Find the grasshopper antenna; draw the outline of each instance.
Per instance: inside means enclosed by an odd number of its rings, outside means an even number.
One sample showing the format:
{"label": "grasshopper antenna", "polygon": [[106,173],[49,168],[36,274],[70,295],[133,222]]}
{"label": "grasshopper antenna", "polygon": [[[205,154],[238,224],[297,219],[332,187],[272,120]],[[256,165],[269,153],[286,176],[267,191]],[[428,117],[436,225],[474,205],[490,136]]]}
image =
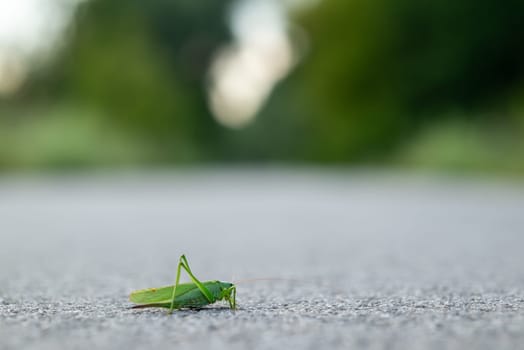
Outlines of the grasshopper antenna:
{"label": "grasshopper antenna", "polygon": [[305,283],[305,281],[301,280],[287,278],[269,277],[263,277],[263,278],[243,279],[236,281],[232,282],[235,284],[239,284],[256,282],[261,281],[276,281],[295,282],[301,282]]}

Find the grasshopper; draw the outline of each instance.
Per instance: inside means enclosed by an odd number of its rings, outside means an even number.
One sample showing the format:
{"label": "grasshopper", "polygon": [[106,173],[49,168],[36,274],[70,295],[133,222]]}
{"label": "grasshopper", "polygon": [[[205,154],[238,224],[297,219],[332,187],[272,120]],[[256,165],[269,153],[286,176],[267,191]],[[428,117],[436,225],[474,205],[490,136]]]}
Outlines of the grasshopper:
{"label": "grasshopper", "polygon": [[[199,308],[223,300],[228,301],[230,309],[236,310],[236,287],[233,283],[217,281],[218,280],[201,282],[195,277],[190,268],[185,255],[182,255],[179,260],[175,284],[163,287],[138,290],[131,293],[129,298],[131,302],[137,304],[134,308],[158,307],[169,308],[170,314],[174,309],[191,308]],[[192,281],[192,283],[179,283],[181,270],[184,269]]]}

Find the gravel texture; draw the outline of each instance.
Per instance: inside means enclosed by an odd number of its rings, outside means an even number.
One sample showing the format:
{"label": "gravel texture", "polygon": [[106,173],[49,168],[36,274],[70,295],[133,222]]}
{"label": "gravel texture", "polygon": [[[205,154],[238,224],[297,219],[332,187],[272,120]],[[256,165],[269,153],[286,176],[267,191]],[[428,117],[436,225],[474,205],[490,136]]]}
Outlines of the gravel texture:
{"label": "gravel texture", "polygon": [[[428,176],[358,172],[262,170],[200,171],[193,172],[0,178],[0,349],[113,349],[179,347],[186,349],[350,349],[515,349],[524,347],[524,184]],[[223,303],[199,310],[182,310],[169,315],[161,309],[132,310],[126,296],[134,289],[171,284],[174,279],[178,255],[186,253],[194,273],[201,279],[237,280],[270,277],[275,280],[238,283],[239,311],[231,312]]]}

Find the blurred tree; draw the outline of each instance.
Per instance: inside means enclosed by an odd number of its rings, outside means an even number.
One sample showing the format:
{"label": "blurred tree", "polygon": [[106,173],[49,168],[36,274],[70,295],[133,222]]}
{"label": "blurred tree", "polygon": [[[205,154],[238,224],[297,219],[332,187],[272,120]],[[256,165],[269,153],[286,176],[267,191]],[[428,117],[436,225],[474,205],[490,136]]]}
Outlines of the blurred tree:
{"label": "blurred tree", "polygon": [[310,35],[312,48],[310,57],[304,65],[298,85],[310,115],[311,155],[318,160],[348,160],[372,156],[374,152],[380,154],[417,129],[420,124],[452,109],[478,110],[507,100],[523,80],[524,68],[524,2],[516,0],[501,2],[493,0],[478,1],[474,0],[453,1],[449,0],[434,0],[430,1],[404,0],[397,1],[377,0],[362,1],[345,0],[341,1],[324,1],[314,10],[298,18]]}
{"label": "blurred tree", "polygon": [[[224,20],[229,1],[217,1],[209,2],[154,0],[149,1],[127,0],[92,0],[82,4],[78,11],[70,39],[51,73],[46,74],[54,83],[56,93],[86,104],[102,108],[120,127],[127,129],[141,137],[152,139],[168,157],[179,160],[206,156],[205,151],[215,134],[216,128],[206,108],[204,88],[207,70],[212,54],[220,44],[228,40],[228,31]],[[45,85],[51,84],[47,79]]]}
{"label": "blurred tree", "polygon": [[[501,130],[521,129],[513,134],[524,135],[524,2],[516,0],[498,1],[404,0],[324,0],[311,10],[292,17],[309,35],[310,50],[298,68],[278,86],[256,120],[242,130],[229,130],[215,123],[207,108],[206,95],[207,72],[214,52],[230,38],[224,18],[234,0],[204,2],[191,0],[91,0],[82,2],[68,40],[52,67],[37,72],[21,95],[22,105],[33,105],[41,96],[65,105],[46,122],[33,121],[22,127],[15,125],[4,133],[3,143],[16,145],[28,163],[47,164],[37,157],[55,159],[49,164],[97,164],[103,138],[115,138],[115,145],[104,161],[109,163],[120,157],[125,161],[142,162],[146,159],[167,162],[190,160],[217,160],[345,162],[380,159],[443,115],[464,130],[464,122],[488,119],[487,126],[507,124]],[[433,142],[419,141],[435,151],[451,139],[455,149],[461,134],[436,125],[440,133],[421,132]],[[18,157],[0,142],[0,165],[8,166]],[[27,134],[44,145],[39,157],[27,143]],[[468,150],[476,149],[488,133],[478,131]],[[489,157],[474,156],[478,159],[494,159],[505,152],[505,146]],[[457,162],[455,153],[448,152],[441,157]],[[418,160],[424,158],[425,152],[412,152]],[[62,118],[78,119],[64,124]],[[76,145],[73,153],[69,143]]]}

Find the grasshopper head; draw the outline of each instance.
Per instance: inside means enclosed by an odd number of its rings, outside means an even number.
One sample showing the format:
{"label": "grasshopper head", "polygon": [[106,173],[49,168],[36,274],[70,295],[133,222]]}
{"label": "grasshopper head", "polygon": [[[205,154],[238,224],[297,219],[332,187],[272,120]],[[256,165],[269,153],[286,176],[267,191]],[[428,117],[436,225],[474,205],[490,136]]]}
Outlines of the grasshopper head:
{"label": "grasshopper head", "polygon": [[233,283],[225,282],[219,282],[221,290],[221,299],[227,300],[229,304],[231,309],[236,309],[236,287]]}

